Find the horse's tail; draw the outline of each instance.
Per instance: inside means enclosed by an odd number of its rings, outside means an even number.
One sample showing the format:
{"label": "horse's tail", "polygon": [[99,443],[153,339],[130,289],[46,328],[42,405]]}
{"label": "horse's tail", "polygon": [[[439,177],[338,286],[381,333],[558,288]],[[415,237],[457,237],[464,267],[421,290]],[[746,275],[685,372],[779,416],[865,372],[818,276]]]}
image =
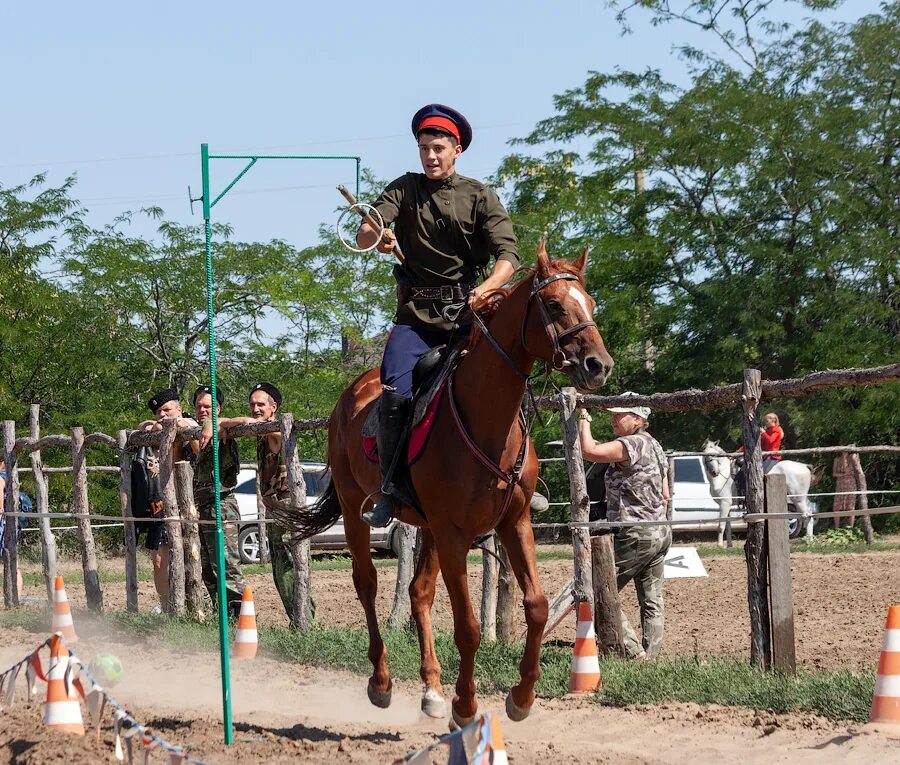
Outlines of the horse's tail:
{"label": "horse's tail", "polygon": [[273,498],[266,498],[265,503],[273,519],[290,531],[299,535],[301,539],[307,539],[323,532],[335,524],[342,514],[341,506],[332,480],[329,480],[328,486],[314,505],[300,508]]}

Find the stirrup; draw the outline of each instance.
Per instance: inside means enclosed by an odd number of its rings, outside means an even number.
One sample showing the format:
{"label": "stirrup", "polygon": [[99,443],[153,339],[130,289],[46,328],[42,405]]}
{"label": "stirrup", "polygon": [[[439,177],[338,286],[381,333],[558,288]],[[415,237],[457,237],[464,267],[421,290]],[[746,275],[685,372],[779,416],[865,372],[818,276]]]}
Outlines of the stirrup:
{"label": "stirrup", "polygon": [[395,518],[395,504],[393,499],[390,495],[382,494],[382,496],[372,509],[362,514],[361,518],[365,523],[374,528],[379,528],[386,527]]}

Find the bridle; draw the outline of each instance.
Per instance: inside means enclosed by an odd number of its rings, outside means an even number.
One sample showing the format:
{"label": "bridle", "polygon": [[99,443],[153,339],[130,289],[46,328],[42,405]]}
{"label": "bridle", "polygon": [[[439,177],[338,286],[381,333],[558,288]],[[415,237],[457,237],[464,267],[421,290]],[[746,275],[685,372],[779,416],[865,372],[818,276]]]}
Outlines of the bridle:
{"label": "bridle", "polygon": [[[532,356],[538,356],[528,348],[525,336],[525,332],[533,300],[537,303],[546,336],[552,348],[551,363],[554,369],[561,370],[576,363],[566,357],[561,345],[564,339],[584,329],[596,326],[596,322],[589,318],[559,332],[557,331],[541,293],[544,288],[557,281],[582,281],[574,273],[560,272],[539,281],[535,273],[532,287],[520,327],[520,341],[524,349]],[[503,360],[523,381],[528,381],[529,375],[522,372],[506,350],[499,344],[477,312],[472,311],[473,320],[478,326],[483,336],[487,339]]]}
{"label": "bridle", "polygon": [[[447,391],[451,412],[461,438],[478,462],[499,480],[506,483],[503,500],[493,526],[497,525],[504,516],[511,502],[515,486],[519,483],[525,464],[530,436],[530,424],[523,411],[518,412],[523,434],[522,443],[512,468],[506,471],[485,453],[470,435],[456,404],[454,389],[454,374],[448,377]],[[537,302],[546,335],[552,349],[551,362],[554,368],[559,370],[576,363],[566,358],[561,346],[563,339],[589,327],[596,327],[596,323],[589,319],[557,332],[541,293],[544,288],[557,281],[568,280],[581,282],[575,274],[561,272],[540,280],[535,276],[520,328],[520,340],[524,349],[532,356],[537,356],[528,349],[525,339],[525,329],[529,318],[532,301]],[[493,336],[484,322],[476,312],[472,311],[473,321],[506,364],[528,385],[530,377],[519,369],[515,361]]]}

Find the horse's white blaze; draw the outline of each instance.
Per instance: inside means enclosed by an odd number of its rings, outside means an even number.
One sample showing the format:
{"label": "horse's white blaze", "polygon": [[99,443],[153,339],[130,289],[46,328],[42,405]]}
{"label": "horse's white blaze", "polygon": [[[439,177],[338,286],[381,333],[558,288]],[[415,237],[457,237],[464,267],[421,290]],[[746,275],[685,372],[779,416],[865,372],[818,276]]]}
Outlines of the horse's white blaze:
{"label": "horse's white blaze", "polygon": [[586,295],[584,293],[580,288],[573,285],[568,286],[568,293],[581,307],[585,317],[581,320],[590,320],[590,313],[588,308]]}

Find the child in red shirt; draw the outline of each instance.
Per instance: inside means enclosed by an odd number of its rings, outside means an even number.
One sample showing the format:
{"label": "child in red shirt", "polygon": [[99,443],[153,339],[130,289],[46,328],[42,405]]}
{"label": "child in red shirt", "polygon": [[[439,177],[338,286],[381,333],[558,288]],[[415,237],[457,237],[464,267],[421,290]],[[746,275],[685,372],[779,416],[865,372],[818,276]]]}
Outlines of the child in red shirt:
{"label": "child in red shirt", "polygon": [[767,456],[764,452],[778,451],[781,447],[784,434],[777,414],[773,413],[767,413],[764,418],[765,429],[760,434],[761,447],[763,452],[763,467],[764,473],[768,473],[775,464],[782,459],[782,455],[771,455]]}

